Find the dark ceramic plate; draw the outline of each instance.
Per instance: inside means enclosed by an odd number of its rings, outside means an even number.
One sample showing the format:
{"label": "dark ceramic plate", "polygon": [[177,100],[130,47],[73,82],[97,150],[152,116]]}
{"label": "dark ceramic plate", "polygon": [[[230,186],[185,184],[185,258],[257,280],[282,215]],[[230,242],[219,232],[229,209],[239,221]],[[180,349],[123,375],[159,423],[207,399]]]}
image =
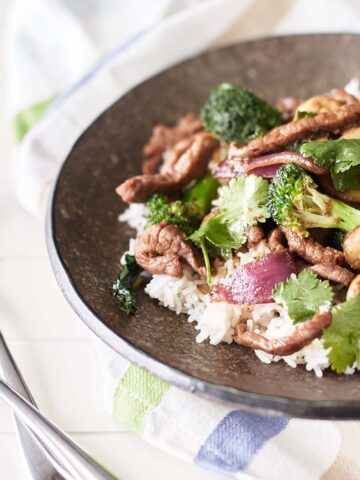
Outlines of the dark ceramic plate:
{"label": "dark ceramic plate", "polygon": [[58,281],[66,297],[82,319],[97,335],[123,356],[177,386],[212,397],[232,401],[242,408],[263,412],[322,418],[360,418],[360,397],[359,376],[338,376],[330,372],[319,379],[301,367],[293,370],[282,362],[269,365],[261,363],[251,350],[235,345],[223,344],[215,347],[205,342],[199,345],[195,341],[196,332],[185,316],[177,316],[140,292],[138,296],[139,307],[135,316],[130,317],[122,313],[110,292],[110,285],[118,269],[118,261],[134,232],[116,220],[125,206],[115,193],[115,187],[129,177],[140,172],[142,146],[150,134],[153,125],[159,122],[171,123],[188,111],[198,112],[212,87],[223,81],[233,82],[253,89],[272,101],[289,94],[303,98],[346,84],[351,77],[360,77],[360,35],[339,34],[271,38],[244,43],[204,54],[171,68],[142,84],[120,99],[97,119],[78,140],[59,174],[49,210],[47,234],[50,257]]}

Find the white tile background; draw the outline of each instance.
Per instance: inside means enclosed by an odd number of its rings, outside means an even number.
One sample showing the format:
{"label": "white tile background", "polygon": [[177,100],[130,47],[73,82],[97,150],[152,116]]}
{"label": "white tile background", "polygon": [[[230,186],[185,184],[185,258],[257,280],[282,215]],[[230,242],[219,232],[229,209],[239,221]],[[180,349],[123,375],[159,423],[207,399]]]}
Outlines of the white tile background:
{"label": "white tile background", "polygon": [[[19,206],[13,195],[10,177],[10,144],[9,123],[0,107],[0,327],[41,409],[46,414],[102,463],[126,480],[151,479],[193,480],[216,480],[225,477],[204,470],[170,456],[150,446],[132,434],[123,430],[119,424],[108,415],[104,408],[102,395],[103,381],[89,332],[64,300],[53,277],[47,257],[42,226]],[[0,402],[0,480],[20,480],[26,477],[20,457],[9,410]],[[3,28],[6,8],[11,0],[0,0],[0,105],[4,104]]]}

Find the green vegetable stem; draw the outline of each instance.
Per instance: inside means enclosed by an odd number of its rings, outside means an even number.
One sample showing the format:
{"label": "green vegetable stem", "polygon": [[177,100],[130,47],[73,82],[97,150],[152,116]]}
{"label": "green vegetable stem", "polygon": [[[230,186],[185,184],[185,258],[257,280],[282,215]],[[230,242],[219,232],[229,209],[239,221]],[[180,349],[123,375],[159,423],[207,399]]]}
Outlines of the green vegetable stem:
{"label": "green vegetable stem", "polygon": [[219,182],[210,175],[205,175],[189,185],[185,190],[183,201],[188,204],[194,202],[201,208],[202,216],[204,216],[208,213],[211,208],[211,202],[215,199],[217,195],[217,191],[220,185]]}
{"label": "green vegetable stem", "polygon": [[268,204],[271,215],[278,224],[291,228],[305,231],[309,228],[338,228],[346,231],[350,231],[355,227],[360,224],[360,211],[338,200],[331,198],[326,195],[319,192],[317,184],[313,180],[303,169],[294,164],[287,164],[280,167],[272,181],[269,190],[269,195]]}

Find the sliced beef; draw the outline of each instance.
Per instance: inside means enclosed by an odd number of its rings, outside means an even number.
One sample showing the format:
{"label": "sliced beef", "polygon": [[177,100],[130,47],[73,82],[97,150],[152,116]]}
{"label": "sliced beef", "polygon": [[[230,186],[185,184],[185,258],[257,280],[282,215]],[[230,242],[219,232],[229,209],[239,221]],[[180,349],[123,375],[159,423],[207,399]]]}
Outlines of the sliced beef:
{"label": "sliced beef", "polygon": [[152,134],[147,144],[144,146],[143,151],[145,158],[143,165],[143,174],[151,174],[155,173],[162,162],[164,152],[173,148],[175,144],[181,140],[192,136],[193,134],[202,130],[202,125],[200,119],[192,113],[189,113],[181,118],[175,127],[168,127],[163,124],[159,124],[154,127]]}
{"label": "sliced beef", "polygon": [[195,136],[193,141],[190,146],[186,145],[189,148],[179,149],[175,157],[169,160],[160,173],[156,174],[146,174],[133,177],[127,180],[119,186],[116,190],[125,202],[130,203],[141,203],[146,201],[149,197],[155,193],[172,193],[191,180],[200,176],[206,172],[208,164],[213,154],[220,144],[212,135],[206,132],[201,132]]}
{"label": "sliced beef", "polygon": [[284,233],[287,241],[290,252],[295,253],[311,264],[316,264],[321,263],[344,266],[346,264],[344,254],[342,252],[330,247],[325,247],[318,243],[311,237],[306,237],[301,232],[297,232],[287,228],[281,227],[282,232]]}
{"label": "sliced beef", "polygon": [[269,248],[273,251],[280,250],[285,248],[284,245],[285,237],[280,227],[277,227],[271,231],[268,237],[268,242]]}
{"label": "sliced beef", "polygon": [[151,156],[144,159],[142,166],[142,173],[145,174],[153,174],[157,172],[159,168],[163,161],[163,154],[161,153],[156,153]]}
{"label": "sliced beef", "polygon": [[249,248],[253,247],[259,243],[264,237],[264,232],[262,228],[258,225],[250,227],[248,227],[246,232],[247,238],[247,247]]}
{"label": "sliced beef", "polygon": [[246,324],[242,323],[238,324],[236,328],[236,335],[234,339],[236,343],[277,356],[286,356],[298,351],[310,343],[314,339],[320,337],[324,329],[330,325],[331,321],[331,312],[324,312],[315,315],[312,319],[300,324],[294,332],[289,336],[270,340],[260,334],[246,331]]}
{"label": "sliced beef", "polygon": [[342,284],[346,286],[349,286],[354,278],[355,275],[349,270],[347,268],[341,267],[338,265],[323,263],[318,263],[309,268],[314,271],[319,277],[329,280],[336,283]]}
{"label": "sliced beef", "polygon": [[135,257],[138,264],[146,271],[152,274],[165,274],[177,277],[181,277],[183,273],[183,265],[187,264],[195,271],[204,275],[204,267],[201,258],[189,242],[187,242],[185,236],[176,225],[172,225],[162,222],[162,223],[153,225],[149,227],[136,239],[135,246]]}
{"label": "sliced beef", "polygon": [[159,173],[162,175],[172,175],[181,156],[186,153],[186,152],[192,145],[195,139],[199,137],[195,135],[190,136],[190,137],[183,139],[176,143],[167,159],[163,163],[160,169]]}
{"label": "sliced beef", "polygon": [[318,133],[335,132],[342,129],[346,126],[354,123],[360,121],[360,103],[354,103],[345,105],[336,110],[320,114],[313,118],[306,117],[298,121],[292,122],[275,128],[263,136],[256,139],[243,146],[232,143],[229,150],[229,158],[245,158],[258,156],[263,154],[277,151],[293,142],[298,141]]}
{"label": "sliced beef", "polygon": [[359,103],[359,99],[353,95],[347,92],[343,89],[333,89],[331,92],[331,96],[337,101],[341,104],[346,105],[355,104]]}

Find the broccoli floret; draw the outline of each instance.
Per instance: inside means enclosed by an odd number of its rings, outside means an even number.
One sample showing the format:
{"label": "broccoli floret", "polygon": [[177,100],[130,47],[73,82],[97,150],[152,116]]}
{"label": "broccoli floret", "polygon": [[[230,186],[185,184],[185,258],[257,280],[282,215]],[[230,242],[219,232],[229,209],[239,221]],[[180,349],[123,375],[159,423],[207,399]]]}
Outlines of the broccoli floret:
{"label": "broccoli floret", "polygon": [[313,180],[303,169],[294,164],[287,164],[280,167],[272,181],[269,189],[268,204],[269,209],[273,218],[278,224],[298,230],[306,230],[309,228],[338,228],[346,231],[350,231],[356,226],[360,224],[360,211],[338,200],[329,197],[319,192],[317,184]]}
{"label": "broccoli floret", "polygon": [[272,128],[281,124],[283,121],[280,111],[275,108],[259,97],[250,91],[228,83],[222,83],[213,89],[202,111],[201,115],[205,130],[209,131],[213,133],[222,140],[228,143],[232,141],[243,143],[263,134]]}
{"label": "broccoli floret", "polygon": [[170,224],[176,224],[180,229],[187,236],[191,235],[199,226],[203,217],[203,208],[195,202],[191,202],[185,203],[180,200],[172,202],[167,201],[164,195],[158,194],[154,194],[148,201],[146,205],[148,209],[148,223],[157,224],[165,221]]}

